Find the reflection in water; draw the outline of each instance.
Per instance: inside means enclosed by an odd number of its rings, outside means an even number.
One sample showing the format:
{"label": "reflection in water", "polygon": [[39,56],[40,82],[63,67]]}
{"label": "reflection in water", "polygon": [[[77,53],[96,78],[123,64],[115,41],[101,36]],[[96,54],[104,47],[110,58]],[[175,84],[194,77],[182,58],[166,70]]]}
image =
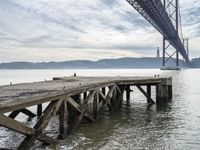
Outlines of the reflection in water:
{"label": "reflection in water", "polygon": [[[198,150],[200,146],[200,86],[197,84],[200,83],[200,70],[165,71],[155,70],[79,70],[45,70],[45,75],[43,70],[17,71],[11,71],[5,72],[0,71],[0,78],[5,77],[1,84],[9,83],[11,80],[15,83],[25,81],[17,76],[23,74],[28,76],[29,81],[35,81],[47,78],[48,80],[54,76],[64,76],[71,75],[75,72],[79,75],[88,75],[86,74],[95,75],[148,75],[152,76],[155,74],[159,74],[162,76],[173,76],[173,100],[170,104],[155,106],[157,105],[147,106],[144,96],[134,89],[135,93],[132,93],[131,98],[131,106],[126,106],[125,101],[120,110],[112,113],[105,111],[104,114],[100,120],[94,123],[82,124],[76,133],[70,136],[64,143],[57,146],[57,149],[114,149],[142,149],[163,150],[168,149],[189,150],[191,149]],[[0,143],[1,147],[6,147],[15,141],[15,148],[21,140],[14,132],[7,132],[8,129],[0,128]],[[50,132],[56,132],[58,126],[56,119],[52,121],[53,126],[47,130]],[[40,149],[46,148],[37,144],[36,149]],[[51,147],[45,147],[48,149],[54,149]],[[15,78],[11,75],[15,73]]]}

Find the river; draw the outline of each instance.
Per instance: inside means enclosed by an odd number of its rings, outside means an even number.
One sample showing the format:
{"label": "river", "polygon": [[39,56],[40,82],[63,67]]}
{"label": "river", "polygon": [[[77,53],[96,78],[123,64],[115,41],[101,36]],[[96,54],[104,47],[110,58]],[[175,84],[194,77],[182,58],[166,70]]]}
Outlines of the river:
{"label": "river", "polygon": [[[108,150],[113,149],[136,150],[140,149],[155,150],[200,150],[200,74],[200,70],[196,69],[187,69],[179,71],[162,71],[155,69],[96,69],[69,69],[67,70],[0,70],[0,85],[10,84],[11,81],[12,84],[24,82],[29,82],[49,80],[53,77],[70,76],[76,73],[80,76],[99,76],[103,75],[110,76],[116,75],[127,76],[153,76],[158,73],[161,76],[173,76],[173,101],[167,105],[158,107],[154,105],[150,107],[147,106],[145,98],[135,89],[131,96],[131,106],[124,105],[118,112],[108,113],[108,112],[103,115],[101,119],[94,123],[81,125],[77,132],[69,137],[64,144],[57,145],[56,149],[92,149],[90,150],[97,149]],[[15,149],[23,138],[14,132],[11,132],[0,126],[0,148],[10,148]],[[54,149],[51,147],[45,147],[37,143],[35,149]],[[57,132],[56,127],[51,127],[48,131]],[[52,123],[56,126],[57,126],[57,123]]]}

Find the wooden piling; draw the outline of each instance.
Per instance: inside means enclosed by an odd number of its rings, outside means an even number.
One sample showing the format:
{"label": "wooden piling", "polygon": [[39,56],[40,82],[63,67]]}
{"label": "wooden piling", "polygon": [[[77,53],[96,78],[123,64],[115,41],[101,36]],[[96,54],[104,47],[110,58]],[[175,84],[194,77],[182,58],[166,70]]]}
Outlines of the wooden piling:
{"label": "wooden piling", "polygon": [[59,137],[57,138],[61,139],[61,140],[66,138],[68,134],[68,113],[67,104],[67,100],[64,100],[62,103],[61,108],[60,106],[60,110],[59,114],[60,112],[59,119],[60,124],[59,131],[60,129]]}
{"label": "wooden piling", "polygon": [[151,98],[150,100],[151,96],[151,85],[147,85],[147,93],[149,97],[147,99],[147,103],[151,103]]}
{"label": "wooden piling", "polygon": [[37,116],[40,117],[42,116],[42,104],[38,104],[37,107]]}
{"label": "wooden piling", "polygon": [[130,103],[130,94],[131,88],[130,90],[130,85],[127,85],[126,88],[126,104],[129,105]]}
{"label": "wooden piling", "polygon": [[161,104],[169,102],[172,98],[172,86],[171,88],[172,84],[172,79],[170,78],[166,79],[162,79],[162,83],[161,81],[158,85],[157,83],[156,90],[156,100],[157,104]]}
{"label": "wooden piling", "polygon": [[93,110],[94,120],[97,120],[98,116],[98,109],[99,97],[99,93],[96,93],[93,100]]}
{"label": "wooden piling", "polygon": [[102,87],[102,92],[105,96],[106,92],[106,88],[104,87]]}

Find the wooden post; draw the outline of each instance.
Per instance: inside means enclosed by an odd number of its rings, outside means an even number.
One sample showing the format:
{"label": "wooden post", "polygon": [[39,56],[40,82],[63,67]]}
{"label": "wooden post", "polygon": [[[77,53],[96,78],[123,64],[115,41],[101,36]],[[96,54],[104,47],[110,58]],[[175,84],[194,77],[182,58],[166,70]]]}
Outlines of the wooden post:
{"label": "wooden post", "polygon": [[37,107],[37,116],[40,117],[42,116],[42,104],[38,104]]}
{"label": "wooden post", "polygon": [[70,134],[75,130],[78,119],[78,117],[80,113],[79,110],[80,112],[79,104],[81,104],[80,97],[80,95],[78,94],[73,96],[71,97],[73,98],[69,98],[68,101],[70,104],[71,105],[67,105],[67,108],[69,113],[69,117],[68,130],[68,134]]}
{"label": "wooden post", "polygon": [[60,122],[60,133],[58,138],[62,140],[66,138],[68,134],[67,132],[68,128],[67,130],[68,126],[68,113],[67,106],[67,102],[68,101],[64,100],[61,106],[60,110],[60,114],[59,118]]}
{"label": "wooden post", "polygon": [[156,99],[158,104],[166,103],[170,101],[172,98],[172,78],[165,78],[167,79],[162,79],[162,82],[157,85],[156,88]]}
{"label": "wooden post", "polygon": [[117,101],[116,99],[117,106],[118,108],[122,106],[121,105],[123,100],[123,98],[125,87],[123,86],[119,86],[120,92],[118,89],[117,92],[118,90],[117,95]]}
{"label": "wooden post", "polygon": [[116,111],[117,105],[117,92],[116,87],[113,91],[111,100],[110,101],[112,105],[112,106]]}
{"label": "wooden post", "polygon": [[147,99],[147,103],[150,103],[152,101],[148,98],[150,97],[151,99],[151,85],[147,85],[147,93],[149,96]]}
{"label": "wooden post", "polygon": [[160,84],[159,83],[156,87],[156,103],[158,104],[167,103],[168,101],[168,87],[167,89],[168,86]]}
{"label": "wooden post", "polygon": [[93,109],[94,119],[97,120],[98,116],[98,109],[99,97],[99,93],[98,92],[94,95],[93,104]]}
{"label": "wooden post", "polygon": [[87,92],[84,92],[83,97],[84,101],[85,100],[87,96]]}
{"label": "wooden post", "polygon": [[102,89],[102,92],[105,96],[106,92],[106,88],[104,86]]}
{"label": "wooden post", "polygon": [[126,90],[126,104],[129,105],[130,103],[130,93],[131,89],[130,91],[130,85],[127,85]]}

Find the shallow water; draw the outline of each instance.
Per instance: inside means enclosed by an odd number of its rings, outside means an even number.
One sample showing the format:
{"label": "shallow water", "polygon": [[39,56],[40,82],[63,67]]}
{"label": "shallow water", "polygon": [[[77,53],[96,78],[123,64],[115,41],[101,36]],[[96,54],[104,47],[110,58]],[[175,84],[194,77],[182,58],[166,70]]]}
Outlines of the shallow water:
{"label": "shallow water", "polygon": [[[131,96],[131,106],[123,105],[120,111],[111,113],[106,112],[99,121],[91,124],[83,124],[74,135],[71,135],[65,142],[65,144],[61,144],[57,146],[57,149],[133,149],[150,149],[154,150],[156,149],[163,150],[167,149],[182,150],[200,149],[200,85],[199,87],[200,80],[199,76],[200,74],[200,70],[192,70],[173,71],[147,70],[122,70],[118,69],[96,70],[93,69],[89,70],[69,70],[0,70],[0,84],[2,85],[11,83],[29,82],[45,80],[57,76],[69,76],[76,72],[79,75],[88,75],[92,76],[101,75],[133,75],[152,76],[155,74],[159,74],[162,76],[173,76],[173,101],[167,105],[160,107],[155,107],[157,106],[147,107],[145,98],[135,89]],[[4,128],[0,128],[0,148],[15,148],[24,137],[18,134],[11,132]],[[48,128],[48,132],[57,132],[57,121],[55,117],[51,122],[52,126]],[[27,121],[22,114],[17,119],[21,121]],[[34,149],[43,149],[42,145],[37,145]],[[45,149],[54,149],[51,147],[45,147]],[[27,123],[31,124],[34,120]],[[30,109],[34,110],[36,109],[32,108]]]}

